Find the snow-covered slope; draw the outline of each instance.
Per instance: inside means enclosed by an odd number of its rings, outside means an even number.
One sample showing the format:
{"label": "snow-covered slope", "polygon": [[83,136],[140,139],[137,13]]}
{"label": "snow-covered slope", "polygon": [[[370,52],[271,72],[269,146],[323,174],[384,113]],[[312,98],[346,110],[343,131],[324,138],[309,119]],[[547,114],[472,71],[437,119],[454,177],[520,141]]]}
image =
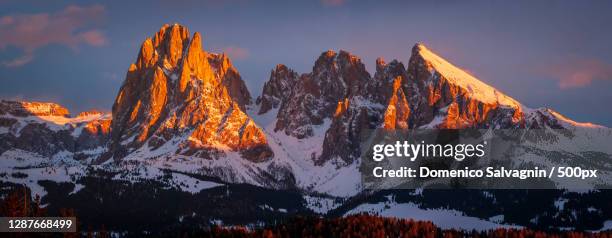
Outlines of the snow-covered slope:
{"label": "snow-covered slope", "polygon": [[378,215],[386,217],[393,217],[418,220],[431,221],[438,226],[444,229],[451,229],[472,230],[485,231],[500,228],[521,228],[520,226],[503,223],[503,214],[486,220],[476,217],[467,216],[463,212],[455,210],[442,208],[436,209],[428,209],[419,207],[419,205],[414,203],[397,203],[392,195],[389,195],[386,201],[373,204],[366,203],[358,206],[346,213],[345,216],[355,214],[359,214],[364,213]]}
{"label": "snow-covered slope", "polygon": [[305,138],[299,138],[285,134],[285,131],[275,131],[276,120],[272,119],[278,109],[275,109],[263,114],[255,114],[260,110],[256,107],[251,114],[256,122],[261,125],[265,132],[271,147],[274,152],[277,163],[283,164],[290,170],[292,175],[295,179],[296,186],[303,189],[308,192],[324,193],[330,195],[343,197],[352,196],[361,191],[360,176],[358,169],[358,160],[351,164],[346,164],[341,160],[337,160],[329,161],[321,165],[317,165],[313,159],[320,155],[322,150],[325,133],[329,128],[331,123],[329,119],[325,120],[322,125],[315,125],[312,136]]}
{"label": "snow-covered slope", "polygon": [[455,66],[436,54],[430,50],[423,44],[417,44],[416,47],[419,55],[423,58],[428,70],[436,72],[448,79],[449,82],[462,88],[468,92],[470,98],[479,100],[483,102],[501,105],[515,108],[520,106],[521,104],[514,99],[502,93],[497,89],[486,84],[480,80],[474,77],[465,71]]}
{"label": "snow-covered slope", "polygon": [[0,146],[0,154],[13,150],[19,150],[32,152],[48,158],[59,157],[64,157],[76,160],[93,159],[103,152],[105,144],[110,132],[110,123],[111,117],[109,113],[93,112],[82,113],[74,117],[70,116],[68,110],[54,103],[3,101],[0,104]]}

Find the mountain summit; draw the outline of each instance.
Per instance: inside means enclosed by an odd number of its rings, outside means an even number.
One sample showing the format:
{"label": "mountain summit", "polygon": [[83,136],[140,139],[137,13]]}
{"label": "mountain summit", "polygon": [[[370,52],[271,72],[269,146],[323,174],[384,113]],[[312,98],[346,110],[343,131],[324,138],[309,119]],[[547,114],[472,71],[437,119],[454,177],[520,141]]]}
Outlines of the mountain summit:
{"label": "mountain summit", "polygon": [[211,158],[225,150],[238,151],[247,159],[253,161],[263,161],[272,157],[272,153],[261,130],[244,112],[246,105],[250,103],[250,95],[238,71],[234,68],[226,55],[210,53],[203,50],[201,35],[196,32],[190,39],[188,28],[177,24],[163,26],[152,39],[148,38],[143,42],[136,62],[130,66],[125,80],[114,103],[110,148],[111,156],[115,159],[120,159],[139,149],[152,151],[166,145],[172,147],[177,155]]}
{"label": "mountain summit", "polygon": [[523,109],[520,103],[479,80],[445,60],[421,44],[417,44],[413,48],[407,71],[408,75],[408,81],[407,86],[410,93],[410,103],[413,110],[421,112],[413,115],[412,120],[412,127],[461,128],[508,128],[525,127]]}

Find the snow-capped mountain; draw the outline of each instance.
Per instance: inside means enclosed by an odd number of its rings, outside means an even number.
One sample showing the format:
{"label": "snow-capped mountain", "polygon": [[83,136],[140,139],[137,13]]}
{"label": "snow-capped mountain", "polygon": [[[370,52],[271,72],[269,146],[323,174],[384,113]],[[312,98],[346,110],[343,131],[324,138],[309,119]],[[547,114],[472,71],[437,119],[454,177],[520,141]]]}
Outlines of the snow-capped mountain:
{"label": "snow-capped mountain", "polygon": [[44,157],[55,158],[67,157],[71,160],[88,162],[99,155],[109,137],[111,118],[110,114],[94,111],[80,113],[76,117],[71,117],[69,112],[66,108],[54,103],[8,101],[2,100],[0,104],[0,154],[7,153],[20,154],[16,151],[25,151],[37,154]]}
{"label": "snow-capped mountain", "polygon": [[112,108],[112,114],[87,113],[67,118],[68,110],[56,104],[3,101],[0,105],[0,152],[5,159],[17,158],[20,153],[31,153],[38,158],[57,158],[81,166],[93,166],[123,173],[125,178],[163,170],[213,177],[229,183],[244,183],[273,188],[297,188],[305,192],[314,192],[340,196],[353,196],[361,191],[359,168],[361,138],[374,129],[463,128],[510,128],[567,129],[572,135],[563,135],[570,141],[586,141],[563,149],[575,154],[593,150],[612,154],[606,146],[587,142],[588,138],[610,136],[610,129],[592,124],[575,122],[550,109],[530,109],[491,86],[486,84],[445,60],[421,44],[414,45],[407,67],[396,59],[388,63],[380,58],[376,60],[376,71],[372,77],[360,58],[345,51],[325,51],[316,60],[311,72],[300,74],[282,64],[277,65],[264,85],[261,95],[254,103],[238,71],[226,55],[203,51],[201,35],[197,32],[191,36],[186,26],[165,25],[152,37],[143,42],[135,62],[131,64]]}
{"label": "snow-capped mountain", "polygon": [[[249,215],[257,222],[263,214],[309,213],[339,215],[373,211],[394,216],[411,216],[402,211],[418,212],[425,215],[445,213],[492,227],[501,224],[538,225],[588,223],[586,227],[600,226],[588,220],[596,216],[599,222],[610,218],[604,213],[611,208],[596,202],[607,198],[605,191],[597,191],[595,182],[609,181],[612,169],[611,129],[593,124],[576,122],[548,108],[531,109],[448,62],[422,44],[413,46],[409,62],[376,60],[376,71],[372,76],[359,57],[345,51],[325,51],[315,61],[311,72],[299,73],[282,64],[274,67],[258,98],[253,100],[240,74],[227,55],[204,51],[200,33],[191,35],[186,27],[176,24],[164,26],[152,37],[143,42],[135,62],[130,65],[110,113],[85,112],[72,117],[67,109],[55,103],[0,101],[0,180],[5,184],[24,184],[38,195],[50,194],[50,203],[61,201],[55,189],[65,189],[68,197],[104,206],[104,198],[134,202],[131,194],[139,194],[142,188],[156,196],[163,193],[170,197],[178,190],[193,196],[193,202],[202,202],[200,195],[223,206],[201,206],[188,214],[193,218],[197,209],[207,220],[223,214],[230,220]],[[600,169],[600,178],[574,186],[590,190],[576,194],[555,190],[528,200],[517,199],[530,195],[530,191],[515,192],[402,190],[365,191],[360,171],[363,139],[376,130],[429,129],[532,129],[545,131],[548,141],[526,140],[518,149],[519,159],[508,161],[508,167],[525,165],[545,167],[567,165]],[[549,203],[555,201],[577,201],[578,207],[558,208],[539,205],[526,212],[515,204]],[[474,203],[456,202],[457,193],[470,198]],[[245,210],[233,213],[226,208],[245,204]],[[165,204],[158,196],[151,201]],[[170,210],[182,215],[183,209]],[[96,194],[93,202],[88,194]],[[554,181],[566,188],[563,181]],[[429,210],[442,207],[448,210]]]}
{"label": "snow-capped mountain", "polygon": [[[344,51],[337,53],[330,51],[325,52],[316,60],[312,72],[300,75],[283,65],[278,65],[271,73],[270,80],[265,83],[262,94],[257,100],[260,110],[251,114],[271,138],[283,138],[269,141],[282,141],[282,152],[274,151],[278,158],[287,158],[281,153],[288,150],[296,156],[286,156],[308,164],[309,169],[317,171],[322,168],[335,167],[331,173],[312,177],[323,176],[324,180],[320,182],[307,178],[296,177],[297,182],[315,191],[337,195],[351,195],[359,192],[359,177],[357,169],[363,148],[361,141],[376,129],[425,129],[429,128],[450,129],[472,128],[477,129],[523,129],[552,130],[553,136],[558,138],[554,143],[544,146],[533,140],[526,145],[533,151],[561,151],[566,154],[551,161],[544,156],[526,153],[520,161],[511,161],[516,166],[524,162],[544,166],[559,164],[566,158],[574,158],[574,165],[590,160],[585,159],[584,152],[595,151],[612,154],[612,150],[602,144],[610,140],[612,131],[608,128],[587,123],[575,122],[548,108],[531,109],[451,64],[420,43],[412,47],[412,54],[407,68],[396,60],[387,63],[379,57],[376,62],[376,71],[373,78],[364,69],[364,65],[358,57]],[[612,168],[604,164],[602,174],[606,174]],[[291,169],[297,171],[306,166]],[[261,117],[268,120],[257,120]]]}

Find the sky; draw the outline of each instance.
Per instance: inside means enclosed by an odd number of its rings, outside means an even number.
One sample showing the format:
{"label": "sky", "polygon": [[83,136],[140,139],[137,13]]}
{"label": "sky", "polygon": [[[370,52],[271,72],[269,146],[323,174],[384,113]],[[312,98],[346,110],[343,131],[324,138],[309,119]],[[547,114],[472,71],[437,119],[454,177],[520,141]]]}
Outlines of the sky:
{"label": "sky", "polygon": [[576,121],[591,122],[612,127],[612,30],[612,1],[372,1],[338,0],[283,1],[226,0],[182,1],[56,1],[0,0],[0,99],[48,101],[57,102],[69,108],[74,113],[91,109],[109,111],[129,66],[136,58],[141,44],[146,37],[151,37],[165,23],[179,23],[188,27],[191,33],[201,32],[206,51],[228,54],[254,97],[260,94],[263,85],[275,64],[285,64],[300,73],[310,72],[317,57],[326,50],[346,50],[360,57],[370,72],[374,74],[375,60],[379,56],[387,60],[397,59],[407,64],[413,44],[420,42],[449,61],[529,107],[550,107]]}

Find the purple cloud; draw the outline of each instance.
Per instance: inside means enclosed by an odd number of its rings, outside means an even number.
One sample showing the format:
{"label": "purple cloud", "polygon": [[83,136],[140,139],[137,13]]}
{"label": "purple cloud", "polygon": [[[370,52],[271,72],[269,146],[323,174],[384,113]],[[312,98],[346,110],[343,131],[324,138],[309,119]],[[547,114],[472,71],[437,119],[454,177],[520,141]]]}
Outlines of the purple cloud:
{"label": "purple cloud", "polygon": [[596,59],[578,59],[564,62],[565,63],[556,64],[544,67],[543,72],[546,75],[558,81],[559,88],[564,89],[568,89],[589,86],[594,80],[612,80],[612,65]]}
{"label": "purple cloud", "polygon": [[40,48],[52,44],[56,44],[63,45],[71,49],[76,50],[82,44],[94,46],[98,47],[106,44],[107,40],[103,33],[94,27],[102,20],[105,13],[105,8],[101,5],[94,5],[86,7],[71,5],[56,13],[22,14],[7,15],[0,18],[0,50],[3,50],[10,46],[21,49],[24,54],[14,59],[2,62],[2,65],[9,67],[17,67],[28,63],[34,59],[35,51]]}
{"label": "purple cloud", "polygon": [[235,46],[228,46],[221,49],[221,51],[225,53],[233,60],[243,60],[249,57],[250,53],[248,49]]}

